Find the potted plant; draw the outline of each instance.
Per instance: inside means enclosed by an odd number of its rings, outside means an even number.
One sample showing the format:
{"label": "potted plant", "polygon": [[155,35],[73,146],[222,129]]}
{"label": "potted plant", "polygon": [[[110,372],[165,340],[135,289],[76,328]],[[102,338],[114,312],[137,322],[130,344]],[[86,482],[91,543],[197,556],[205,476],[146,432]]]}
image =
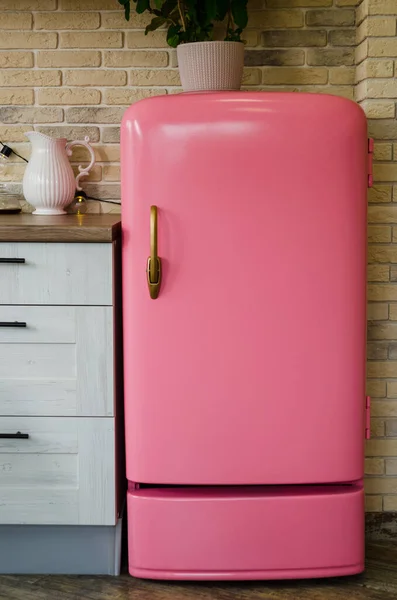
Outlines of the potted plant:
{"label": "potted plant", "polygon": [[[146,29],[146,34],[164,26],[167,27],[167,42],[172,47],[177,47],[178,61],[183,91],[224,90],[240,89],[241,84],[244,59],[244,45],[241,35],[248,22],[247,0],[132,0],[137,13],[149,12],[153,17]],[[124,7],[126,20],[130,19],[131,0],[117,0]],[[214,41],[214,27],[217,23],[223,32],[223,41]]]}

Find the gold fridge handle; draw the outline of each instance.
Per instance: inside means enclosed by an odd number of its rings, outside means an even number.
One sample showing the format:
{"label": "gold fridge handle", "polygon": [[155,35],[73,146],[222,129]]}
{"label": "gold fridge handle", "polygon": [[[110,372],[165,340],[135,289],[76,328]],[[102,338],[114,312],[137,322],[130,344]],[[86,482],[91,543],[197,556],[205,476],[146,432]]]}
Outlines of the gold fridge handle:
{"label": "gold fridge handle", "polygon": [[161,260],[158,256],[157,251],[157,206],[153,205],[150,209],[150,255],[147,261],[147,278],[149,291],[151,299],[156,299],[159,294],[161,282]]}

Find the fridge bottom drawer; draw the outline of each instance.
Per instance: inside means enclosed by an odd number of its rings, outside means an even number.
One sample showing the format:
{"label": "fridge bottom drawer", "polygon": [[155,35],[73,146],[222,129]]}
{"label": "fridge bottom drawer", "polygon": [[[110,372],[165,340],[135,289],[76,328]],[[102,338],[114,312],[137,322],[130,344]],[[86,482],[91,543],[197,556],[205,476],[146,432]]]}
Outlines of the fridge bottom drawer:
{"label": "fridge bottom drawer", "polygon": [[129,574],[140,578],[195,580],[227,580],[313,578],[355,574],[364,571],[364,493],[361,483],[347,486],[313,486],[178,488],[151,488],[128,491]]}

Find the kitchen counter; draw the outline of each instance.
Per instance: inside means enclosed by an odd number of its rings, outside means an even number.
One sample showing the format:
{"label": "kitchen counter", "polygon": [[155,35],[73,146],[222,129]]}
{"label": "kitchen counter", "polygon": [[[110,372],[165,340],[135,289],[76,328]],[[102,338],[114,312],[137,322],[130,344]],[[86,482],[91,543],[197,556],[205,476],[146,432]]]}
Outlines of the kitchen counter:
{"label": "kitchen counter", "polygon": [[111,215],[94,215],[90,214],[84,215],[43,216],[22,213],[15,215],[0,215],[0,241],[21,242],[95,242],[112,242],[121,235],[121,218],[119,214]]}

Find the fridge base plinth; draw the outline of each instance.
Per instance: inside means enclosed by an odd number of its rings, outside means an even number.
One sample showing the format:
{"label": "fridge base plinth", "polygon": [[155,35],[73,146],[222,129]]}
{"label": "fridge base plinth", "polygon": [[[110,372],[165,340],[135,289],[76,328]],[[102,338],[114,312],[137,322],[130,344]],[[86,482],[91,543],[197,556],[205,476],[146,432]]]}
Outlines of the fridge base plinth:
{"label": "fridge base plinth", "polygon": [[267,570],[249,571],[232,571],[202,572],[167,571],[129,568],[130,575],[137,578],[159,580],[203,581],[230,580],[238,581],[253,580],[285,580],[326,578],[355,575],[363,572],[365,568],[364,563],[340,567],[336,567],[312,569],[300,569],[278,570],[271,571]]}
{"label": "fridge base plinth", "polygon": [[364,570],[364,493],[361,483],[355,485],[219,487],[153,488],[130,490],[127,496],[128,514],[129,571],[132,576],[151,579],[178,580],[256,580],[322,578],[357,574]]}

